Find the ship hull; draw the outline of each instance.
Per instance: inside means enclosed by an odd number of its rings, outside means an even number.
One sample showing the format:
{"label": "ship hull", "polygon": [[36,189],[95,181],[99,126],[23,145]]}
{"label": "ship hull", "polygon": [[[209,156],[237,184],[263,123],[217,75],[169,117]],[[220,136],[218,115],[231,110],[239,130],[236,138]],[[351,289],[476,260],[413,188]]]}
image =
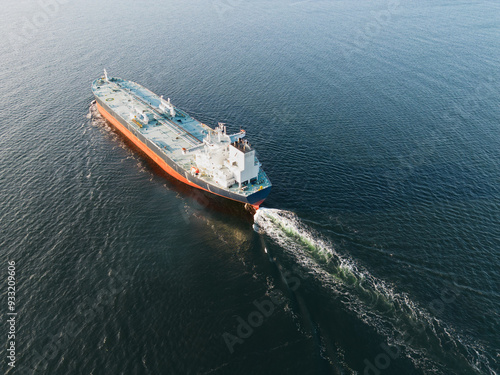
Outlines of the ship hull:
{"label": "ship hull", "polygon": [[186,171],[166,156],[162,155],[159,149],[155,152],[157,146],[132,128],[124,119],[114,113],[115,112],[101,100],[96,97],[97,107],[101,115],[107,120],[121,133],[132,142],[163,170],[170,175],[180,181],[194,188],[199,189],[218,196],[245,204],[249,204],[258,209],[270,192],[271,187],[264,188],[246,197],[240,196],[206,183]]}

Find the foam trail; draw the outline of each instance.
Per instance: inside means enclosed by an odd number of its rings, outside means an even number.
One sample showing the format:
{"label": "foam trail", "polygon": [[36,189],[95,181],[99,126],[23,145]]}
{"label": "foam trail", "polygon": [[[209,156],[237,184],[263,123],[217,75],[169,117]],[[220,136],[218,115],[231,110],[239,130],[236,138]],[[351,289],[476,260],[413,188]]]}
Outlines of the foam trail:
{"label": "foam trail", "polygon": [[[350,257],[337,252],[333,243],[302,221],[292,212],[278,209],[260,208],[254,216],[254,229],[261,234],[268,237],[282,249],[283,255],[292,259],[314,277],[327,290],[350,311],[355,313],[362,321],[372,327],[387,340],[389,344],[399,347],[415,366],[427,372],[447,373],[452,365],[458,369],[467,369],[466,373],[489,373],[494,374],[488,362],[481,353],[480,346],[474,343],[463,344],[464,340],[443,323],[417,304],[405,293],[398,292],[386,283],[374,277],[365,269],[361,267]],[[442,346],[443,341],[456,348],[452,351]]]}
{"label": "foam trail", "polygon": [[[293,256],[298,263],[304,266],[322,280],[323,283],[351,300],[344,300],[350,304],[354,302],[351,297],[357,296],[358,303],[373,307],[378,307],[382,313],[393,310],[394,299],[396,295],[392,289],[380,281],[373,278],[367,271],[363,270],[349,257],[340,255],[330,241],[306,225],[292,212],[275,209],[260,208],[255,217],[255,226],[258,231],[270,237],[285,250],[287,254]],[[352,290],[358,292],[353,295]]]}

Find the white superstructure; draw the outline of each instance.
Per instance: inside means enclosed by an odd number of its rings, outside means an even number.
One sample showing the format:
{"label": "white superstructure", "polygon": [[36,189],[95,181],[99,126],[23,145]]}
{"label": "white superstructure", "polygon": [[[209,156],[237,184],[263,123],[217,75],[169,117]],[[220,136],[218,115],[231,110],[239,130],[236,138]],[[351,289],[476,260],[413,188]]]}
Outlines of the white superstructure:
{"label": "white superstructure", "polygon": [[226,132],[225,124],[219,123],[218,127],[208,133],[203,140],[203,145],[195,147],[193,150],[195,157],[195,163],[199,173],[203,173],[212,177],[216,183],[224,187],[229,187],[236,183],[241,187],[253,182],[258,177],[260,165],[256,157],[255,152],[247,141],[242,139],[245,135],[245,131],[229,135]]}

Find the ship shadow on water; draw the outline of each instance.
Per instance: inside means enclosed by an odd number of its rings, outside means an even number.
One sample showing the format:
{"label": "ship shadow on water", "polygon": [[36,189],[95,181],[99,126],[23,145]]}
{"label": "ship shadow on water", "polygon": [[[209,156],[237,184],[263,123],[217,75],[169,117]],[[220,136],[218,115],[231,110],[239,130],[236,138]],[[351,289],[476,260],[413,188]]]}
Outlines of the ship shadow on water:
{"label": "ship shadow on water", "polygon": [[244,204],[221,197],[215,195],[193,187],[186,184],[178,180],[166,172],[160,167],[144,152],[141,149],[125,136],[108,121],[98,114],[114,133],[118,134],[120,138],[125,144],[145,161],[153,174],[161,177],[168,181],[169,187],[183,196],[192,201],[192,208],[196,211],[208,211],[212,213],[218,213],[224,215],[228,215],[245,223],[254,224],[254,219],[255,209],[246,207]]}

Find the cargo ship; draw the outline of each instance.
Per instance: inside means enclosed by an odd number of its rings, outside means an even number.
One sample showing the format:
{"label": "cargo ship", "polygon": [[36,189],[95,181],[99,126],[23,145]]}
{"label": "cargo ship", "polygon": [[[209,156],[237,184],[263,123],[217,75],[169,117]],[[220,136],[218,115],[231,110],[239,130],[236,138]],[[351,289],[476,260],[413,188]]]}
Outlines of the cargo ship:
{"label": "cargo ship", "polygon": [[105,69],[104,75],[92,83],[92,89],[99,112],[119,131],[154,161],[163,170],[178,180],[197,189],[244,204],[249,208],[258,209],[270,192],[272,185],[257,158],[255,148],[245,139],[246,133],[243,129],[233,134],[227,133],[225,124],[220,123],[214,128],[200,122],[172,104],[169,98],[165,100],[163,96],[159,96],[137,83],[119,78],[109,77]]}

